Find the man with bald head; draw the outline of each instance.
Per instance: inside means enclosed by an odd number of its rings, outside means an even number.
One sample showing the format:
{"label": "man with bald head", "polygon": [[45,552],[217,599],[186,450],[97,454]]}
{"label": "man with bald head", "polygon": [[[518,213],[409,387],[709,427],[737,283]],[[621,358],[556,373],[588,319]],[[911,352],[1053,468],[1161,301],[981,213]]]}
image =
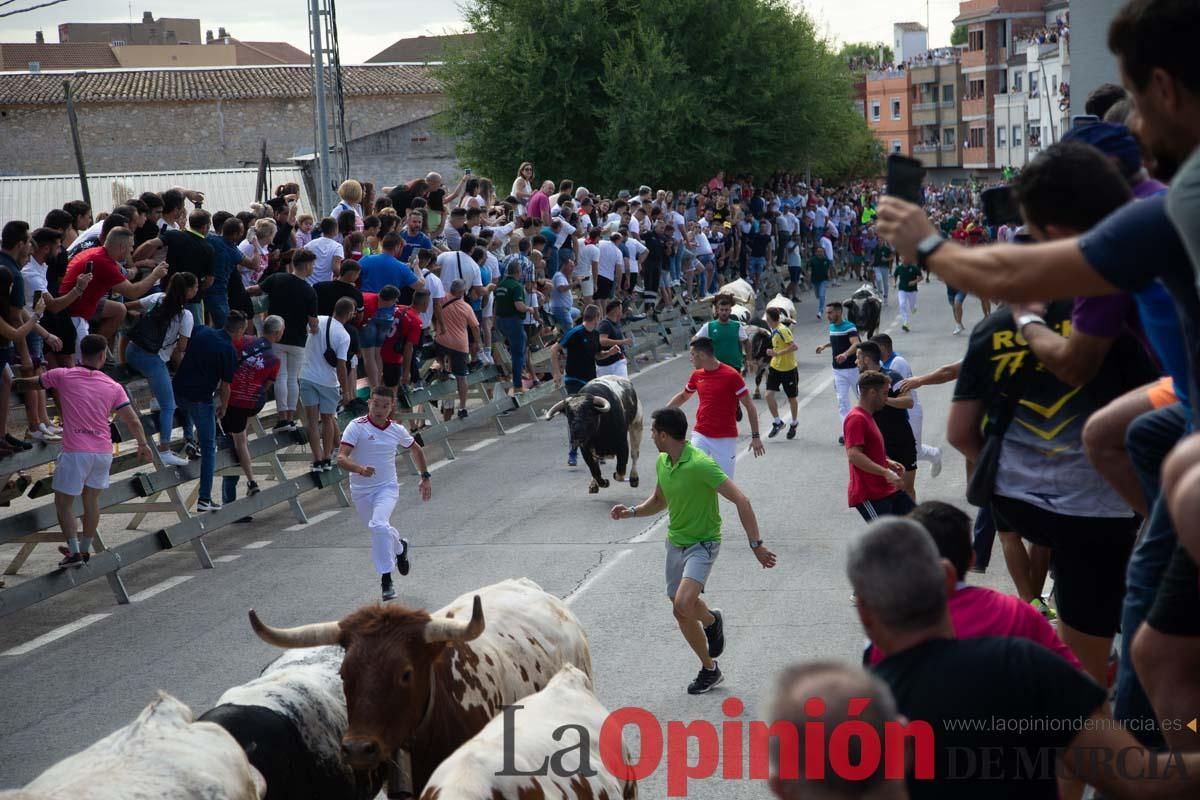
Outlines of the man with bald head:
{"label": "man with bald head", "polygon": [[[769,782],[772,793],[780,800],[907,800],[908,794],[904,781],[885,777],[886,762],[881,758],[877,769],[870,775],[858,780],[849,780],[839,774],[832,764],[825,744],[838,726],[852,719],[848,711],[852,701],[868,700],[866,707],[852,720],[869,725],[882,745],[887,742],[886,723],[906,724],[887,685],[883,681],[860,668],[829,661],[794,665],[784,670],[778,678],[769,716],[770,722],[784,722],[795,727],[797,748],[786,747],[780,738],[771,739],[771,771]],[[818,747],[823,752],[824,778],[808,778],[804,754]],[[807,742],[808,723],[824,724],[824,740]]]}

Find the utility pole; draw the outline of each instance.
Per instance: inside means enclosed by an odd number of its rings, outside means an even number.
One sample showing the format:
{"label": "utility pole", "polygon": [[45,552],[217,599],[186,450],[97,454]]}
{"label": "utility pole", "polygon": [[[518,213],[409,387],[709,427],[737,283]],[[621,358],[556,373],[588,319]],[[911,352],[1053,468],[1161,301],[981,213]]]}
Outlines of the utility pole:
{"label": "utility pole", "polygon": [[318,213],[323,214],[333,207],[329,163],[330,156],[329,147],[328,122],[326,107],[323,40],[322,35],[322,26],[327,23],[322,20],[323,13],[320,0],[310,0],[310,25],[314,80],[313,85],[315,108],[319,184],[314,202],[318,203]]}
{"label": "utility pole", "polygon": [[91,207],[91,201],[78,126],[73,100],[72,82],[68,79],[63,81],[67,113],[82,191],[82,199]]}

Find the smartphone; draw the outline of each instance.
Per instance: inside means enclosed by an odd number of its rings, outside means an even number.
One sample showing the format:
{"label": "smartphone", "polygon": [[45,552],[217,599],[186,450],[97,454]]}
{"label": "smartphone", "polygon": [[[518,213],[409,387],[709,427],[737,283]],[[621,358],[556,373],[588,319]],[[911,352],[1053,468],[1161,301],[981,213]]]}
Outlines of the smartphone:
{"label": "smartphone", "polygon": [[915,204],[922,205],[923,201],[922,182],[925,175],[925,169],[919,161],[897,154],[893,154],[888,157],[887,164],[887,194]]}
{"label": "smartphone", "polygon": [[35,290],[33,293],[33,306],[36,307],[40,300],[43,294],[42,290]]}
{"label": "smartphone", "polygon": [[1099,117],[1095,115],[1076,115],[1072,117],[1071,128],[1074,129],[1088,125],[1099,123],[1101,121]]}
{"label": "smartphone", "polygon": [[1022,219],[1012,186],[1001,186],[984,190],[981,194],[981,198],[985,220],[989,226],[998,227],[1002,225],[1020,224]]}
{"label": "smartphone", "polygon": [[87,274],[92,274],[93,270],[93,261],[88,261],[85,266],[84,272]]}

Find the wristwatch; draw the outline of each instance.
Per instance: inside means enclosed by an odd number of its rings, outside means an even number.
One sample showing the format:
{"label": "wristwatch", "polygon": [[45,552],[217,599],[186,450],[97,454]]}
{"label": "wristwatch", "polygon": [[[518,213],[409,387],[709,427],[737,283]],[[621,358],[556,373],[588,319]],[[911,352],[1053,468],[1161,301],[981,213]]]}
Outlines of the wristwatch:
{"label": "wristwatch", "polygon": [[1016,320],[1016,325],[1018,333],[1023,333],[1024,328],[1030,324],[1038,324],[1049,327],[1047,323],[1041,316],[1031,313],[1027,313],[1019,316]]}
{"label": "wristwatch", "polygon": [[421,479],[423,480],[427,480],[431,478],[431,473],[427,471],[425,471],[420,474]]}
{"label": "wristwatch", "polygon": [[763,540],[759,539],[750,543],[750,547],[753,549],[759,549],[763,544]]}
{"label": "wristwatch", "polygon": [[919,242],[917,246],[917,265],[923,269],[925,268],[929,257],[947,241],[940,233],[933,233],[928,236]]}
{"label": "wristwatch", "polygon": [[632,506],[626,505],[625,509],[629,514],[631,518],[636,517],[637,510],[637,506]]}

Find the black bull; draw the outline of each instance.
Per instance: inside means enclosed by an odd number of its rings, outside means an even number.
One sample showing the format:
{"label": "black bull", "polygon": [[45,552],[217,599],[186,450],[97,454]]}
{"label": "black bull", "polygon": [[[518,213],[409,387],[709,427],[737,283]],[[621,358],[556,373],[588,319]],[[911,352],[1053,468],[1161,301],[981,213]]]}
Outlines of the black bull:
{"label": "black bull", "polygon": [[546,420],[561,412],[567,417],[572,446],[579,448],[592,477],[588,492],[595,493],[610,483],[600,474],[599,459],[611,456],[617,459],[615,480],[624,481],[628,465],[630,487],[637,487],[639,482],[637,464],[643,424],[640,405],[632,383],[626,378],[615,376],[603,376],[589,382],[577,393],[558,403],[547,412]]}
{"label": "black bull", "polygon": [[856,325],[861,340],[866,341],[873,337],[879,328],[882,309],[882,303],[880,298],[873,288],[865,285],[853,293],[851,298],[842,303],[847,319]]}

